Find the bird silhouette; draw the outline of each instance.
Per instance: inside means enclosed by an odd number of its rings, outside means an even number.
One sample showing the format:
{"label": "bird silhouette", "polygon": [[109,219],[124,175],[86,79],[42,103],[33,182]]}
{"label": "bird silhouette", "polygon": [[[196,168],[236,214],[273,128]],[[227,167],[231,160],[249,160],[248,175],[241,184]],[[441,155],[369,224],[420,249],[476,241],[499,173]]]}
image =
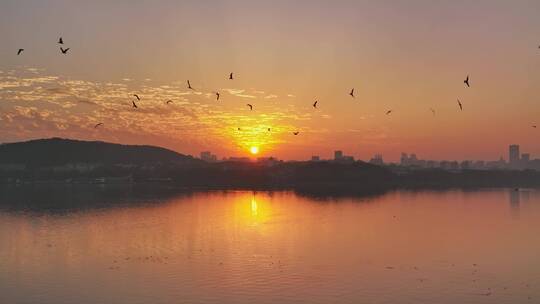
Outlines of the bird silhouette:
{"label": "bird silhouette", "polygon": [[537,126],[535,125],[531,126],[534,128],[537,128]]}
{"label": "bird silhouette", "polygon": [[352,88],[349,94],[351,96],[354,98],[355,97],[354,94],[354,88]]}
{"label": "bird silhouette", "polygon": [[298,135],[299,133],[299,131],[297,131],[293,132],[294,135]]}
{"label": "bird silhouette", "polygon": [[188,89],[194,90],[191,86],[189,79],[188,81],[187,79]]}
{"label": "bird silhouette", "polygon": [[388,110],[387,112],[386,110],[386,115],[388,115],[392,113],[392,110]]}
{"label": "bird silhouette", "polygon": [[236,129],[239,131],[242,129],[239,127]]}
{"label": "bird silhouette", "polygon": [[22,48],[18,49],[17,55],[20,55],[24,50],[25,49]]}
{"label": "bird silhouette", "polygon": [[171,100],[167,100],[166,103],[167,104],[173,103],[173,101]]}
{"label": "bird silhouette", "polygon": [[312,106],[315,108],[317,108],[318,101],[315,101]]}
{"label": "bird silhouette", "polygon": [[63,49],[61,46],[60,49],[62,53],[63,54],[67,54],[67,52],[71,49],[69,48]]}
{"label": "bird silhouette", "polygon": [[216,100],[219,100],[220,96],[220,93],[218,92],[214,93],[216,94]]}
{"label": "bird silhouette", "polygon": [[63,39],[61,36],[58,41],[58,44],[64,44]]}
{"label": "bird silhouette", "polygon": [[253,110],[253,106],[250,104],[245,104],[251,109],[249,110]]}
{"label": "bird silhouette", "polygon": [[229,80],[233,80],[233,73],[231,72],[229,76]]}
{"label": "bird silhouette", "polygon": [[458,104],[460,108],[460,110],[463,110],[463,108],[462,104],[458,98],[457,100]]}
{"label": "bird silhouette", "polygon": [[97,123],[94,127],[94,128],[98,128],[100,126],[104,124],[102,123]]}
{"label": "bird silhouette", "polygon": [[466,87],[470,87],[469,82],[469,75],[467,75],[466,80],[465,78],[464,83],[468,86]]}
{"label": "bird silhouette", "polygon": [[271,128],[266,129],[270,132],[271,130]]}
{"label": "bird silhouette", "polygon": [[133,108],[138,108],[137,104],[134,102],[136,101],[132,101],[132,104]]}
{"label": "bird silhouette", "polygon": [[136,94],[133,94],[134,98],[135,96],[137,100],[140,101],[140,97]]}
{"label": "bird silhouette", "polygon": [[432,108],[430,108],[430,110],[435,117],[435,115],[436,113],[434,109]]}

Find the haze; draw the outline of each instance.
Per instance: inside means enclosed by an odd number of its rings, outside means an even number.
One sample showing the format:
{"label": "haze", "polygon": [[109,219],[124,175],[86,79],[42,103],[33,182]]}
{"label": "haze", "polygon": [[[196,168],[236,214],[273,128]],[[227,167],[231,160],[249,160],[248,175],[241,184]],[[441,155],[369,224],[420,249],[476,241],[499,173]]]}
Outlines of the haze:
{"label": "haze", "polygon": [[[540,155],[540,130],[530,127],[540,123],[540,1],[530,1],[235,1],[91,1],[5,1],[0,6],[0,140],[6,142],[53,136],[164,146],[189,155],[207,149],[221,156],[248,156],[252,147],[258,147],[260,156],[274,156],[286,159],[306,159],[313,155],[330,156],[333,150],[340,149],[362,160],[381,152],[387,160],[397,160],[401,151],[414,152],[426,159],[495,159],[505,154],[508,144],[518,143],[534,156]],[[60,36],[70,49],[68,54],[62,55],[56,42]],[[132,108],[133,93],[141,97],[137,109]],[[471,88],[466,88],[462,81],[470,74]],[[460,111],[456,102],[457,97],[462,101],[464,110]],[[189,78],[195,91],[188,90],[186,82]],[[354,87],[356,99],[347,94]],[[234,72],[235,80],[228,80],[229,72]],[[317,110],[312,107],[314,100],[319,100]],[[16,53],[19,48],[26,49],[19,57]],[[221,94],[219,102],[215,98],[215,91]]]}

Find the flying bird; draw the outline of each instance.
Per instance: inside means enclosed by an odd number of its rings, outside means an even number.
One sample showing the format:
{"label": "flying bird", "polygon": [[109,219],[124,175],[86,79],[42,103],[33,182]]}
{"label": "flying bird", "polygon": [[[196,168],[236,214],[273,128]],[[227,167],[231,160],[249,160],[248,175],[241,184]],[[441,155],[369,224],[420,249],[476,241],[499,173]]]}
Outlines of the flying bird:
{"label": "flying bird", "polygon": [[229,76],[229,80],[233,80],[233,73],[231,72]]}
{"label": "flying bird", "polygon": [[216,100],[219,100],[220,96],[220,93],[218,92],[214,93],[216,94]]}
{"label": "flying bird", "polygon": [[173,103],[173,101],[171,100],[167,100],[166,103],[167,104]]}
{"label": "flying bird", "polygon": [[436,114],[435,110],[432,108],[430,108],[430,110],[434,116]]}
{"label": "flying bird", "polygon": [[313,103],[313,107],[316,108],[317,108],[318,101],[316,101]]}
{"label": "flying bird", "polygon": [[240,127],[237,128],[239,132],[241,129]]}
{"label": "flying bird", "polygon": [[251,109],[249,110],[253,110],[253,106],[250,104],[245,104]]}
{"label": "flying bird", "polygon": [[354,94],[354,88],[352,88],[349,94],[351,96],[354,98],[355,97]]}
{"label": "flying bird", "polygon": [[535,125],[531,126],[534,128],[537,128],[537,126]]}
{"label": "flying bird", "polygon": [[469,75],[467,75],[466,80],[465,78],[464,83],[468,86],[466,87],[470,87],[469,82]]}
{"label": "flying bird", "polygon": [[460,108],[460,110],[463,110],[463,108],[462,104],[458,98],[457,100],[458,104]]}
{"label": "flying bird", "polygon": [[63,39],[61,36],[58,41],[58,44],[64,44]]}
{"label": "flying bird", "polygon": [[18,49],[17,55],[20,55],[24,50],[25,49],[22,48]]}
{"label": "flying bird", "polygon": [[71,49],[69,48],[63,49],[61,46],[60,49],[62,53],[63,54],[67,54],[67,52]]}
{"label": "flying bird", "polygon": [[187,79],[188,89],[194,90],[191,86],[189,79],[188,81]]}
{"label": "flying bird", "polygon": [[137,104],[134,102],[136,101],[132,101],[132,104],[133,108],[138,108]]}
{"label": "flying bird", "polygon": [[392,110],[388,110],[387,112],[386,110],[386,115],[387,115],[391,114]]}
{"label": "flying bird", "polygon": [[268,128],[268,132],[272,131],[271,130],[271,128]]}
{"label": "flying bird", "polygon": [[94,127],[94,128],[98,128],[100,126],[104,124],[102,123],[97,123]]}
{"label": "flying bird", "polygon": [[137,100],[140,101],[140,97],[136,94],[133,94],[134,98],[135,96]]}
{"label": "flying bird", "polygon": [[297,131],[292,133],[295,135],[298,135],[299,133],[299,131]]}

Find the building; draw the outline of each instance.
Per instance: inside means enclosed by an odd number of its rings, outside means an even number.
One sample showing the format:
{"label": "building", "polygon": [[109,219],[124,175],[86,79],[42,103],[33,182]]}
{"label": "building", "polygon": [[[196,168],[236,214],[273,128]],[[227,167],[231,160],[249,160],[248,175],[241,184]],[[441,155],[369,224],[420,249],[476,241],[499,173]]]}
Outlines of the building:
{"label": "building", "polygon": [[354,157],[345,155],[343,153],[341,150],[336,150],[334,153],[334,160],[335,162],[346,163],[350,163],[354,162]]}
{"label": "building", "polygon": [[217,160],[217,156],[213,154],[209,151],[205,151],[200,153],[200,159],[207,162],[216,162]]}
{"label": "building", "polygon": [[515,145],[515,144],[509,146],[509,165],[514,168],[519,166],[520,158],[519,145]]}
{"label": "building", "polygon": [[383,158],[381,154],[377,154],[372,158],[370,159],[369,163],[376,165],[384,165],[384,163]]}
{"label": "building", "polygon": [[311,159],[312,162],[316,162],[320,161],[320,157],[318,156],[312,156]]}

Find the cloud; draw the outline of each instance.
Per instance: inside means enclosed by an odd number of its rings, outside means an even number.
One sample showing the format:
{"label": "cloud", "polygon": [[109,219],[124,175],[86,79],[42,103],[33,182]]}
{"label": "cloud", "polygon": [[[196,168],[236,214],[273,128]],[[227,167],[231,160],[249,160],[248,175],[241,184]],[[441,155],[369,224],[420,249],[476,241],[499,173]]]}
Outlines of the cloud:
{"label": "cloud", "polygon": [[[6,139],[20,140],[31,138],[57,136],[87,139],[96,139],[126,142],[166,143],[181,151],[198,147],[219,147],[223,149],[251,144],[270,145],[286,142],[292,130],[300,129],[299,123],[312,119],[312,114],[299,111],[291,104],[281,107],[273,106],[267,103],[255,105],[256,111],[246,111],[244,98],[255,99],[258,94],[266,94],[265,99],[277,98],[277,95],[254,89],[228,88],[219,90],[232,95],[219,104],[210,98],[214,94],[212,90],[194,92],[186,88],[184,82],[151,85],[148,81],[141,84],[118,82],[99,82],[49,75],[42,69],[26,69],[0,73],[0,126]],[[138,94],[141,98],[136,109],[132,107],[133,93]],[[92,127],[98,122],[103,122],[105,127],[97,130]],[[238,132],[238,127],[242,128],[243,132]],[[167,105],[166,100],[174,101]],[[267,128],[271,128],[272,132],[268,133]]]}

